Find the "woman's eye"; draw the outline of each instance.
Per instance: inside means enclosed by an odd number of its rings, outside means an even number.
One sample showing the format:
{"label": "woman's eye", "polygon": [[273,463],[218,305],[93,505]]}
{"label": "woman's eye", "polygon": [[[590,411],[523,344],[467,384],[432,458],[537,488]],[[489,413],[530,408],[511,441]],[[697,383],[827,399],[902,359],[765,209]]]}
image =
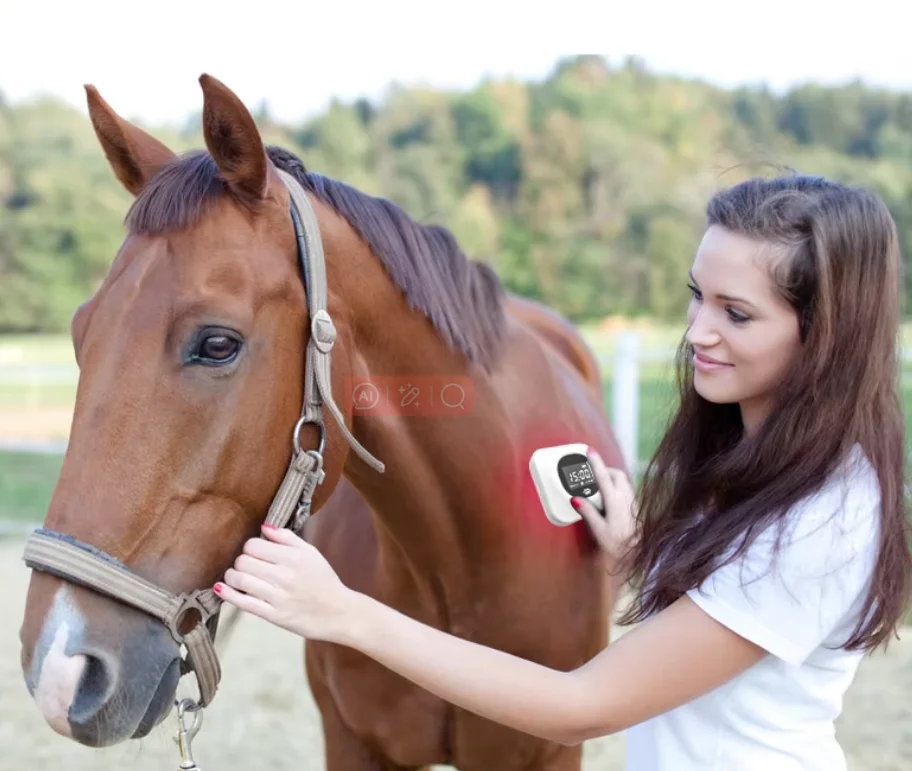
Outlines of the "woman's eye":
{"label": "woman's eye", "polygon": [[748,322],[750,319],[749,317],[733,309],[729,309],[728,313],[733,322],[740,324]]}
{"label": "woman's eye", "polygon": [[688,287],[696,299],[701,299],[701,294],[697,288],[697,287],[691,284],[688,284]]}

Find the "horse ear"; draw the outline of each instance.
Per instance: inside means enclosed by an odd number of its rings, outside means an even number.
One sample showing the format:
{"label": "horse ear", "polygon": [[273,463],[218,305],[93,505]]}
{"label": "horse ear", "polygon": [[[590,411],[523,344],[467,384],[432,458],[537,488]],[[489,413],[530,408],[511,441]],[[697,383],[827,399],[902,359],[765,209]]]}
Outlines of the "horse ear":
{"label": "horse ear", "polygon": [[100,95],[93,85],[85,85],[89,115],[97,137],[116,176],[131,194],[136,196],[156,171],[176,157],[174,153],[154,137],[120,117]]}
{"label": "horse ear", "polygon": [[204,103],[202,120],[204,137],[208,149],[232,191],[243,201],[254,203],[265,198],[268,181],[268,161],[260,134],[251,114],[237,96],[216,78],[203,73],[199,80],[204,94]]}

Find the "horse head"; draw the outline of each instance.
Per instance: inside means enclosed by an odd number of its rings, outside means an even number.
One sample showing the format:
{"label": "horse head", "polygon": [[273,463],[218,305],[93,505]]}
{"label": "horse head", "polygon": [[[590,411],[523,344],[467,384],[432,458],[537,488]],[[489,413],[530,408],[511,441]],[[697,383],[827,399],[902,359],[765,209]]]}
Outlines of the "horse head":
{"label": "horse head", "polygon": [[[272,159],[294,165],[292,156],[265,147],[252,117],[236,95],[214,78],[203,75],[203,129],[207,150],[179,157],[147,133],[118,116],[92,86],[86,89],[91,122],[115,175],[135,199],[128,216],[125,239],[97,292],[73,316],[71,332],[80,374],[68,449],[42,531],[48,553],[68,545],[71,552],[54,563],[35,556],[21,632],[22,666],[26,682],[47,722],[58,732],[88,746],[102,746],[145,735],[170,712],[183,668],[179,642],[201,620],[196,612],[178,613],[168,624],[81,581],[85,571],[67,572],[66,559],[83,554],[90,564],[109,563],[174,597],[208,591],[235,559],[246,539],[257,534],[295,454],[320,447],[320,483],[313,493],[312,510],[319,510],[341,478],[353,441],[344,417],[335,423],[301,419],[305,393],[305,355],[313,338],[312,303],[321,290],[302,277],[301,252],[309,244],[351,254],[354,233],[327,208],[314,201],[310,230],[293,216],[308,199],[293,207],[287,174]],[[356,366],[357,353],[352,346],[352,320],[342,304],[331,309],[332,380],[317,385],[340,399],[341,379]],[[363,283],[349,282],[353,294],[370,291],[368,268]],[[199,602],[185,607],[202,613]]]}

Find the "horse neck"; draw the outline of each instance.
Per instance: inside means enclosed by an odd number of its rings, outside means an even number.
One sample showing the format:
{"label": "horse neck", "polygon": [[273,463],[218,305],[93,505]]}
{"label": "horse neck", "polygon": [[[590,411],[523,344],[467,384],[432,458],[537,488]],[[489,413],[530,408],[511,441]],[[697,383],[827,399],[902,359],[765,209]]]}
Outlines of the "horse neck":
{"label": "horse neck", "polygon": [[[379,266],[360,265],[358,270],[346,272],[361,288],[348,287],[343,296],[351,319],[352,339],[351,374],[375,383],[407,383],[409,375],[431,375],[442,378],[470,378],[474,393],[470,412],[456,416],[358,416],[353,423],[354,434],[386,467],[384,474],[375,473],[351,453],[345,471],[346,478],[358,490],[398,548],[417,561],[425,560],[438,571],[447,560],[458,559],[460,552],[474,549],[478,532],[474,522],[491,522],[492,491],[469,484],[469,480],[489,478],[491,468],[501,463],[506,471],[515,468],[514,458],[502,456],[513,446],[507,435],[506,420],[501,400],[495,396],[492,376],[444,343],[424,316],[412,309]],[[491,532],[482,535],[490,542]]]}

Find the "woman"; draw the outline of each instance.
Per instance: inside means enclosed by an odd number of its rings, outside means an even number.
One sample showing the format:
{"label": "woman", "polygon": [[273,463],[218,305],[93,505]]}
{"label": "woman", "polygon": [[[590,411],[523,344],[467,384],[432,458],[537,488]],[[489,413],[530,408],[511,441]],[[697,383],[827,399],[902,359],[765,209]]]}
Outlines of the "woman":
{"label": "woman", "polygon": [[609,568],[627,570],[639,593],[620,623],[643,622],[576,671],[560,672],[434,630],[343,586],[318,551],[287,531],[264,530],[265,539],[252,539],[216,591],[226,601],[306,638],[328,640],[355,648],[449,702],[511,727],[565,744],[627,730],[627,768],[637,771],[840,769],[846,765],[832,725],[863,655],[889,640],[907,609],[912,568],[904,500],[904,423],[897,395],[900,260],[894,223],[883,203],[871,193],[810,177],[792,176],[771,181],[754,178],[714,197],[708,207],[708,225],[690,272],[692,299],[679,358],[680,406],[647,470],[637,506],[628,478],[591,457],[607,510],[604,519],[583,499],[575,503],[604,550]]}

